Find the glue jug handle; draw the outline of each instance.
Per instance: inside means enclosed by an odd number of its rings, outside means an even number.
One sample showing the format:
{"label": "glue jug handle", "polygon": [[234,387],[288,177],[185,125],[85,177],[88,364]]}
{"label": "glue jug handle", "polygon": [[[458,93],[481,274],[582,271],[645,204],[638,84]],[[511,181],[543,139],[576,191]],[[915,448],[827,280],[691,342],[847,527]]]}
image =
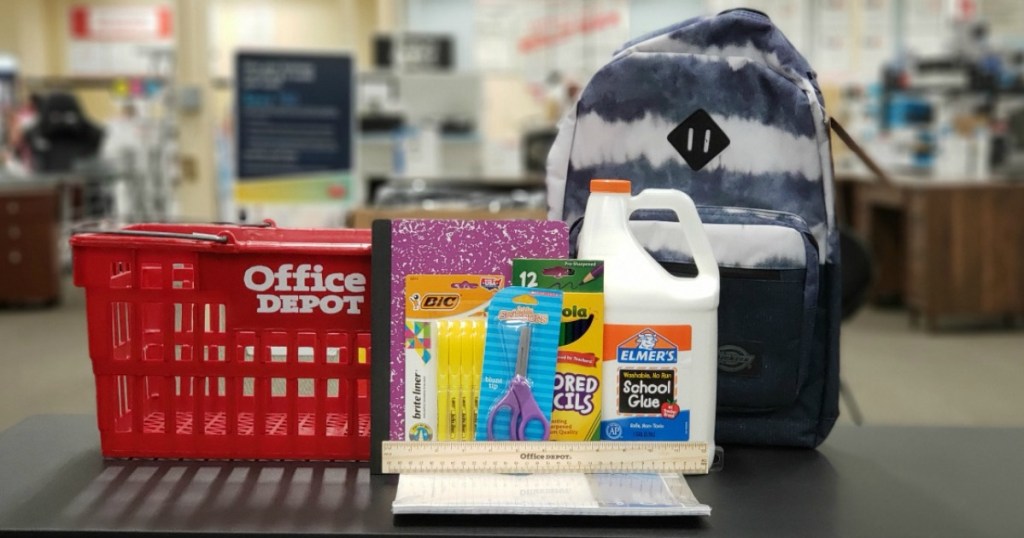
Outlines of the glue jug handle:
{"label": "glue jug handle", "polygon": [[628,208],[629,213],[643,209],[652,210],[665,209],[672,210],[676,215],[683,232],[685,239],[691,250],[698,272],[698,278],[706,277],[718,280],[719,276],[718,266],[706,234],[696,208],[691,198],[686,194],[680,191],[672,189],[645,189],[635,196],[629,199]]}

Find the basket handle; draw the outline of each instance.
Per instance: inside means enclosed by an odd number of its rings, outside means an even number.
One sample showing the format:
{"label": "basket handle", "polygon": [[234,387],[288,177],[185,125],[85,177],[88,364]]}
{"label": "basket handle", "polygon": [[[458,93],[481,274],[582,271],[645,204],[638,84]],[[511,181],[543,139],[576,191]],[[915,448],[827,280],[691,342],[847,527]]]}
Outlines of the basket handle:
{"label": "basket handle", "polygon": [[211,224],[242,227],[261,228],[273,228],[277,227],[276,222],[273,220],[268,218],[258,223],[240,223],[224,221],[216,221]]}
{"label": "basket handle", "polygon": [[87,224],[75,227],[71,230],[71,235],[75,235],[87,233],[128,236],[161,238],[170,239],[179,239],[204,241],[222,244],[226,244],[233,241],[233,236],[229,233],[225,233],[220,235],[196,232],[187,233],[143,230],[129,230],[125,229],[115,230],[106,230],[96,227],[96,223]]}

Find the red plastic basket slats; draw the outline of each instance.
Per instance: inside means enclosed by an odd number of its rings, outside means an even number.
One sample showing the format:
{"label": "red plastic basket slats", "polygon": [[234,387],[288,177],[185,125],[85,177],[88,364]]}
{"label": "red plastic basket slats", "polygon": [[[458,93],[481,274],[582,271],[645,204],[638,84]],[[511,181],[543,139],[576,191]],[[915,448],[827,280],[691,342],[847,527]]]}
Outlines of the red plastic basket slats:
{"label": "red plastic basket slats", "polygon": [[[115,457],[279,459],[366,459],[369,454],[369,280],[369,232],[365,230],[294,230],[229,226],[144,225],[128,227],[133,232],[219,235],[224,239],[83,234],[74,237],[75,282],[86,289],[90,355],[96,377],[98,422],[104,455]],[[264,280],[246,287],[246,271],[260,265]],[[260,312],[264,299],[281,310]],[[306,287],[299,286],[299,267],[306,272]],[[350,281],[341,277],[356,273],[363,275]],[[342,311],[327,312],[340,303]]]}

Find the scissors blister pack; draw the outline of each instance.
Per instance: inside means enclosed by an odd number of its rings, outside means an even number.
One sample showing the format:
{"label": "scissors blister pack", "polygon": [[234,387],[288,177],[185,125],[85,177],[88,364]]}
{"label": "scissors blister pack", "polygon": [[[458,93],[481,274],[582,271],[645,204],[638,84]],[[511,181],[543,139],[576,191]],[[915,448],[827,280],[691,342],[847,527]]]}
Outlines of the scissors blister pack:
{"label": "scissors blister pack", "polygon": [[488,310],[488,320],[482,376],[480,384],[480,401],[476,424],[476,440],[549,440],[550,425],[555,376],[556,353],[559,339],[562,305],[562,291],[542,290],[520,287],[508,287],[496,293]]}

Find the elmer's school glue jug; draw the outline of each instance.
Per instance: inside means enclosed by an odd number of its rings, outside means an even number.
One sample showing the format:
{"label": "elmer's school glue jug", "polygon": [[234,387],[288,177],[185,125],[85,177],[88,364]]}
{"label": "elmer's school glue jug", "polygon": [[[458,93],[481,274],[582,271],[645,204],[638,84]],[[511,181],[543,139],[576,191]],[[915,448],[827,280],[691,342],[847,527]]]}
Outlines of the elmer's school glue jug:
{"label": "elmer's school glue jug", "polygon": [[[717,312],[720,282],[717,264],[692,199],[681,191],[666,189],[648,189],[631,198],[629,180],[593,180],[579,241],[579,258],[604,260],[605,306],[601,440],[707,442],[709,463],[713,455],[714,443],[717,370]],[[641,209],[673,210],[678,218],[680,233],[690,247],[698,273],[696,277],[675,277],[655,262],[627,227],[630,214]]]}

